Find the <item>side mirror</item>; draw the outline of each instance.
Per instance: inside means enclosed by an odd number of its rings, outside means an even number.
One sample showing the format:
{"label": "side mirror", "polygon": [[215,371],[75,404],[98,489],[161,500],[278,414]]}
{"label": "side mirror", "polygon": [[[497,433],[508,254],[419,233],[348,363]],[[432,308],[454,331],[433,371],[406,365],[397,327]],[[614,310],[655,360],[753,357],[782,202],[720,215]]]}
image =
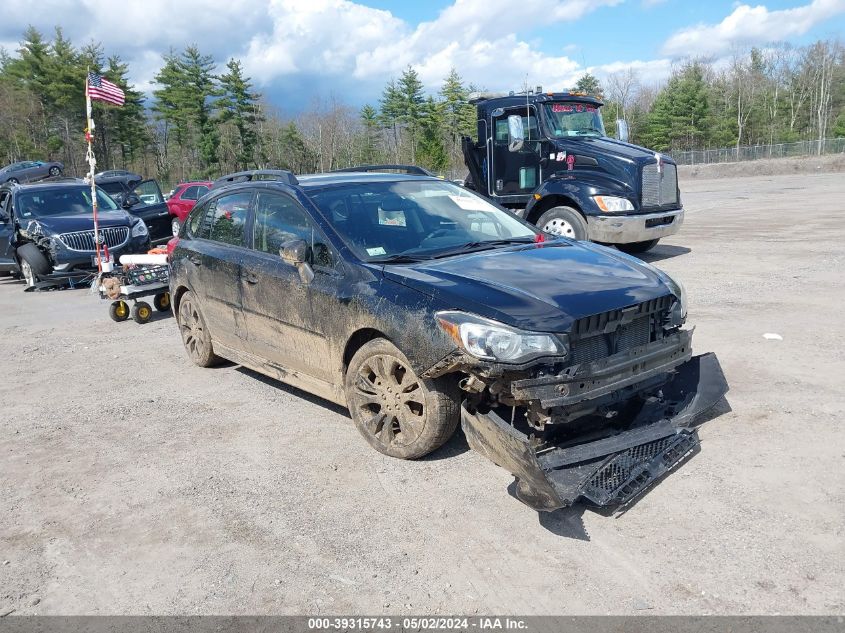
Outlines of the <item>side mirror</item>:
{"label": "side mirror", "polygon": [[521,116],[515,115],[508,116],[508,150],[511,152],[515,152],[521,150],[524,144],[524,130]]}
{"label": "side mirror", "polygon": [[629,138],[629,130],[628,125],[626,120],[622,119],[617,119],[616,121],[617,139],[623,142],[628,142]]}
{"label": "side mirror", "polygon": [[282,244],[279,253],[284,262],[297,268],[302,282],[306,284],[310,283],[314,277],[314,272],[310,265],[311,249],[304,240],[297,239],[288,241]]}
{"label": "side mirror", "polygon": [[123,199],[122,203],[123,209],[128,209],[132,207],[141,203],[141,199],[135,194],[130,193]]}

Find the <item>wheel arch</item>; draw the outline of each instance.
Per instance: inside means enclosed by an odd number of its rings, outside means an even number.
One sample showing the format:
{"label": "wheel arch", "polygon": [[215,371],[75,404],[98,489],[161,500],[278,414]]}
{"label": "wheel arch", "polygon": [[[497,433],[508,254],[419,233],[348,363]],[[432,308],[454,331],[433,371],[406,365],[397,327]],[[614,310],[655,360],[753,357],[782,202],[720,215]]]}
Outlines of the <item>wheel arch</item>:
{"label": "wheel arch", "polygon": [[179,304],[183,295],[190,290],[187,286],[183,285],[179,285],[171,297],[171,304],[174,315],[178,313]]}
{"label": "wheel arch", "polygon": [[550,209],[559,206],[567,206],[574,209],[583,216],[586,223],[586,215],[578,202],[572,197],[562,194],[549,194],[538,201],[529,209],[526,220],[536,225],[541,215]]}
{"label": "wheel arch", "polygon": [[393,342],[388,336],[378,329],[369,327],[356,330],[348,339],[344,348],[342,359],[342,373],[345,375],[351,361],[356,352],[367,343],[375,339],[380,338]]}

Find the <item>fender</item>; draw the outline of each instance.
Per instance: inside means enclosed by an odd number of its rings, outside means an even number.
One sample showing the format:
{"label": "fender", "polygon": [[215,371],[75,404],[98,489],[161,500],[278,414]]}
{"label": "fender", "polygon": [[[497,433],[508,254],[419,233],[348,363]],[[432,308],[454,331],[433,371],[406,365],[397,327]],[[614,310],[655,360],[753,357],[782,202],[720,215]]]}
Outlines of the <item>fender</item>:
{"label": "fender", "polygon": [[607,173],[590,170],[575,169],[575,170],[558,172],[543,182],[535,191],[525,210],[523,217],[534,223],[544,211],[561,203],[555,200],[562,197],[571,200],[585,216],[603,214],[591,197],[597,195],[609,195],[628,198],[637,209],[639,205],[638,197],[633,187],[623,181],[609,177]]}

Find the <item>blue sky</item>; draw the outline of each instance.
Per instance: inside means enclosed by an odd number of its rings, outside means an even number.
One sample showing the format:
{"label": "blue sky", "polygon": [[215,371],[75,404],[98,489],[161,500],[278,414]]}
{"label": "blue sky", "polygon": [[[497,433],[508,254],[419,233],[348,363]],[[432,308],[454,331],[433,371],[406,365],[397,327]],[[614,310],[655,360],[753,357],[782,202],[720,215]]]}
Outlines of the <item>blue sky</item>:
{"label": "blue sky", "polygon": [[335,96],[356,106],[377,100],[384,84],[409,64],[416,68],[429,91],[435,92],[451,66],[455,66],[465,79],[489,90],[516,90],[525,82],[551,89],[569,88],[585,70],[604,77],[633,67],[643,83],[659,83],[686,57],[706,57],[718,63],[742,47],[782,41],[796,45],[845,34],[845,0],[764,0],[746,3],[721,0],[431,0],[424,2],[393,2],[386,0],[172,0],[39,0],[37,12],[31,11],[31,0],[6,0],[0,31],[0,45],[14,52],[17,39],[29,23],[49,34],[57,23],[74,42],[101,41],[108,53],[117,53],[130,63],[133,82],[149,92],[163,52],[194,43],[222,64],[230,57],[240,58],[260,91],[283,110],[296,113],[315,98]]}

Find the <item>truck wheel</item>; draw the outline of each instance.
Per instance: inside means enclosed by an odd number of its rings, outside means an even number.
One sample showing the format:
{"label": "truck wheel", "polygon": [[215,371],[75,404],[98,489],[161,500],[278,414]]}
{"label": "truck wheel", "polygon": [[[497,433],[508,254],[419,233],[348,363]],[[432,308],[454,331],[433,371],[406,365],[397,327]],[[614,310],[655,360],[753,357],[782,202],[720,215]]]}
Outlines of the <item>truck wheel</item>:
{"label": "truck wheel", "polygon": [[386,455],[403,459],[419,458],[439,448],[453,435],[459,421],[459,398],[457,381],[446,377],[435,379],[419,379],[414,372],[406,356],[389,341],[379,338],[366,343],[353,356],[345,376],[345,391],[350,413],[357,428],[373,448]]}
{"label": "truck wheel", "polygon": [[152,308],[147,302],[136,302],[133,306],[131,312],[132,317],[135,322],[139,324],[144,324],[148,322],[152,315]]}
{"label": "truck wheel", "polygon": [[616,247],[623,252],[631,254],[637,254],[644,253],[656,246],[660,239],[654,239],[646,241],[621,244],[616,244]]}
{"label": "truck wheel", "polygon": [[113,321],[120,322],[127,320],[129,318],[130,312],[128,305],[124,301],[121,300],[115,301],[110,305],[109,312],[110,317]]}
{"label": "truck wheel", "polygon": [[578,240],[583,240],[587,239],[588,231],[587,223],[583,217],[576,209],[566,206],[558,206],[550,209],[541,215],[536,224],[543,231],[551,234]]}
{"label": "truck wheel", "polygon": [[24,279],[27,288],[33,287],[37,283],[39,278],[52,273],[52,267],[43,252],[33,243],[27,243],[19,247],[16,251],[22,275]]}
{"label": "truck wheel", "polygon": [[185,348],[192,362],[201,367],[209,367],[220,362],[220,358],[214,353],[209,332],[197,304],[193,293],[189,290],[181,297],[177,314],[177,321]]}

